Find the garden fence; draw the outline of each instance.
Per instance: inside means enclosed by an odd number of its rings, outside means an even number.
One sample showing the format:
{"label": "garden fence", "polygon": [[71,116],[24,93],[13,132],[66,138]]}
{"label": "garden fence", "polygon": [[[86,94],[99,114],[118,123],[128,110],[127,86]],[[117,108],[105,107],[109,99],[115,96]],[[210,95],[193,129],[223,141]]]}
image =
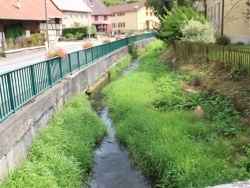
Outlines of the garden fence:
{"label": "garden fence", "polygon": [[153,33],[148,33],[146,34],[138,35],[118,40],[108,43],[77,51],[68,54],[65,59],[63,59],[56,57],[39,62],[35,63],[31,65],[20,68],[3,73],[0,74],[0,123],[5,119],[11,114],[41,93],[51,87],[58,82],[69,75],[78,70],[113,52],[121,48],[129,45],[134,42],[153,37]]}
{"label": "garden fence", "polygon": [[195,43],[193,42],[175,41],[174,46],[175,52],[177,56],[177,57],[183,60],[191,58],[196,61],[205,62],[210,62],[210,61],[222,63],[226,68],[231,68],[235,67],[235,68],[239,69],[249,75],[250,75],[250,47],[248,46],[238,46],[230,45],[226,46],[215,44]]}

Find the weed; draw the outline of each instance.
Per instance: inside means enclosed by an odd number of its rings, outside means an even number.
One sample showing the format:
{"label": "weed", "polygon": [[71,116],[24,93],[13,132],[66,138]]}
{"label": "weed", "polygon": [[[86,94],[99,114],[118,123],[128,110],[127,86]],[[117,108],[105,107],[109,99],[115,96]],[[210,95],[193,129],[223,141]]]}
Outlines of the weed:
{"label": "weed", "polygon": [[0,188],[19,187],[34,187],[38,188],[49,187],[82,187],[82,179],[85,178],[93,162],[92,160],[93,156],[92,150],[94,149],[96,143],[102,139],[106,131],[105,127],[96,114],[91,109],[89,102],[84,94],[79,94],[68,102],[62,110],[57,113],[46,128],[44,128],[37,138],[35,142],[31,145],[29,153],[26,161],[4,180],[0,184]]}

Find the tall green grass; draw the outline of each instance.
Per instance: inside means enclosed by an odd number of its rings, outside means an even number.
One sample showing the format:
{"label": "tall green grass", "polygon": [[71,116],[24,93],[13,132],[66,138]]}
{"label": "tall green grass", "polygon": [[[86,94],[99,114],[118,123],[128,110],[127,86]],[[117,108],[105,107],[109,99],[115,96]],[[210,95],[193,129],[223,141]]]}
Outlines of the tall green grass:
{"label": "tall green grass", "polygon": [[122,74],[123,69],[127,67],[131,64],[131,60],[132,58],[130,54],[129,53],[126,57],[118,61],[115,65],[116,66],[111,67],[108,72],[109,77],[112,81],[113,80]]}
{"label": "tall green grass", "polygon": [[27,188],[34,187],[38,188],[51,187],[59,187],[63,188],[68,187],[82,187],[82,181],[86,178],[87,174],[93,163],[93,150],[98,142],[102,139],[106,131],[104,124],[100,121],[97,115],[93,112],[85,94],[81,93],[76,96],[65,105],[63,109],[56,114],[47,127],[42,130],[35,141],[31,146],[27,159],[12,173],[0,183],[0,188],[9,188],[18,187]]}
{"label": "tall green grass", "polygon": [[[187,78],[169,70],[161,59],[162,44],[159,40],[147,47],[146,52],[140,58],[140,67],[129,74],[123,76],[103,89],[111,112],[111,116],[115,123],[116,127],[116,135],[118,140],[127,147],[130,152],[133,161],[138,164],[145,174],[153,176],[157,179],[156,184],[160,187],[204,187],[249,178],[250,176],[246,169],[237,166],[228,159],[230,155],[231,150],[225,149],[227,141],[225,142],[222,135],[214,129],[210,122],[199,119],[196,115],[185,109],[190,109],[199,104],[199,96],[184,94],[179,88],[179,84],[189,78]],[[164,109],[159,108],[157,101],[162,101],[159,97],[165,97]],[[241,159],[246,161],[249,157],[247,155]],[[184,104],[189,103],[189,105]]]}

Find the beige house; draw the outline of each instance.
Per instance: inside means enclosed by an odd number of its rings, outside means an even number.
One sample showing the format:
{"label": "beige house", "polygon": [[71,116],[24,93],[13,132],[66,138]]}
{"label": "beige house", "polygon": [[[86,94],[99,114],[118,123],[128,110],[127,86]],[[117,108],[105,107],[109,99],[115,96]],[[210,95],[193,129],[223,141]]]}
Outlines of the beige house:
{"label": "beige house", "polygon": [[90,24],[91,22],[91,18],[90,13],[92,12],[90,8],[81,0],[70,0],[72,1],[64,0],[52,0],[52,1],[59,10],[64,14],[65,18],[65,19],[62,20],[62,27],[65,28],[80,26],[85,26]]}
{"label": "beige house", "polygon": [[248,18],[250,6],[246,4],[246,0],[208,0],[206,1],[207,5],[207,13],[208,17],[213,24],[214,22],[214,26],[216,31],[216,35],[219,36],[223,34],[230,37],[232,43],[240,42],[244,42],[246,44],[250,44],[250,22]]}
{"label": "beige house", "polygon": [[158,18],[154,15],[154,11],[151,9],[146,7],[144,2],[138,2],[134,3],[126,4],[108,7],[111,12],[112,14],[111,20],[112,26],[112,31],[120,33],[124,33],[138,31],[143,31],[152,29],[158,25],[156,24],[160,24]]}

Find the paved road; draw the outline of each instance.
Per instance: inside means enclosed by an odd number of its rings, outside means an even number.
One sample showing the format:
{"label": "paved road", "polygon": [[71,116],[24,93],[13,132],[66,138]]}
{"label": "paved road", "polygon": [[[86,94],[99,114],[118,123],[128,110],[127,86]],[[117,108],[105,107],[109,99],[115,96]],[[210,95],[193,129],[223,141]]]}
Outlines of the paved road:
{"label": "paved road", "polygon": [[[45,55],[46,51],[45,50],[41,50],[41,51],[30,52],[26,54],[14,55],[16,56],[11,57],[3,58],[5,57],[0,57],[0,74],[12,70],[29,65],[39,62],[44,61],[45,59]],[[57,42],[56,46],[58,46],[62,47],[70,53],[71,52],[81,50],[84,43],[84,41],[78,41],[74,42]],[[91,42],[92,42],[96,45],[100,45],[101,44],[101,40],[99,41],[95,39],[92,39]]]}

